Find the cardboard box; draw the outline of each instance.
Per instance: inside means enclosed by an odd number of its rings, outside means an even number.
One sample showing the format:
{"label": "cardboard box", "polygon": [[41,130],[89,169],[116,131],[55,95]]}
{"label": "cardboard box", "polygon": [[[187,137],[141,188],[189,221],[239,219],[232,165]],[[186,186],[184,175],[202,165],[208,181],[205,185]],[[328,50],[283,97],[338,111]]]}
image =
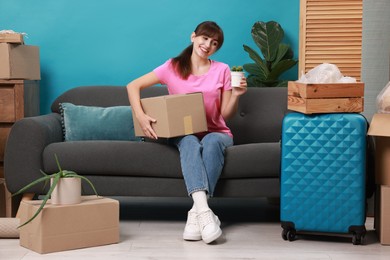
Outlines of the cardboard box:
{"label": "cardboard box", "polygon": [[352,112],[356,113],[363,112],[364,108],[364,83],[339,83],[309,84],[301,83],[294,81],[288,81],[288,109],[307,114],[318,113],[331,113]]}
{"label": "cardboard box", "polygon": [[19,33],[0,33],[0,43],[13,43],[24,44],[23,35]]}
{"label": "cardboard box", "polygon": [[373,136],[375,141],[375,176],[376,184],[383,185],[390,185],[390,114],[374,114],[372,118],[368,132],[368,135]]}
{"label": "cardboard box", "polygon": [[[169,95],[141,99],[142,106],[146,114],[157,120],[152,126],[158,137],[169,138],[207,131],[207,124],[203,100],[203,95],[200,93],[190,93],[192,94]],[[135,134],[137,136],[145,136],[134,115],[133,115]]]}
{"label": "cardboard box", "polygon": [[378,236],[379,240],[382,245],[390,245],[390,186],[378,185],[375,194],[375,215],[374,226]]}
{"label": "cardboard box", "polygon": [[[97,246],[115,243],[119,243],[119,201],[111,199],[93,196],[83,196],[81,204],[72,205],[53,205],[49,202],[35,219],[28,224],[20,228],[20,245],[39,253],[47,253],[74,249]],[[24,223],[34,214],[41,204],[41,200],[34,200],[30,201],[22,201],[19,209],[20,223]]]}
{"label": "cardboard box", "polygon": [[40,68],[39,49],[37,46],[33,46],[16,44],[0,43],[0,79],[21,79],[40,80]]}

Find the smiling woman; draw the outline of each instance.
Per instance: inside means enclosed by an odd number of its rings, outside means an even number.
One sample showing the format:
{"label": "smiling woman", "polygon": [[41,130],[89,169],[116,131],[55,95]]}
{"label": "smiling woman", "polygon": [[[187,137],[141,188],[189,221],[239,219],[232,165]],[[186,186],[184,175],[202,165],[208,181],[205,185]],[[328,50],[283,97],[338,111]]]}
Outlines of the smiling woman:
{"label": "smiling woman", "polygon": [[159,83],[166,85],[170,94],[185,94],[197,92],[202,93],[207,122],[207,131],[169,139],[169,144],[175,146],[180,154],[181,168],[188,194],[192,198],[194,203],[188,214],[187,222],[183,234],[183,240],[202,240],[207,244],[213,242],[221,236],[220,219],[209,209],[207,198],[212,197],[224,164],[225,156],[225,149],[233,145],[233,135],[225,120],[229,119],[236,113],[240,96],[246,93],[246,81],[244,77],[241,81],[240,88],[231,88],[230,70],[227,64],[209,59],[215,52],[220,49],[224,41],[224,35],[222,29],[214,21],[206,21],[199,24],[191,34],[191,44],[176,57],[170,59],[152,71],[131,82],[127,86],[129,100],[137,120],[146,137],[154,139],[158,138],[152,124],[157,121],[146,113],[140,102],[140,93],[142,89]]}

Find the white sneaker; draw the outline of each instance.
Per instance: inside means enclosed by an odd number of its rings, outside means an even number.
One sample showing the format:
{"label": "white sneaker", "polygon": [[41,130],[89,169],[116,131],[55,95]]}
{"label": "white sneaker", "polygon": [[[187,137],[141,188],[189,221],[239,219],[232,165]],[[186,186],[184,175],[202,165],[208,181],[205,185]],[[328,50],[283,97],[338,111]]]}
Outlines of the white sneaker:
{"label": "white sneaker", "polygon": [[186,240],[197,241],[202,239],[201,233],[200,230],[198,223],[197,217],[197,213],[194,211],[189,211],[188,214],[186,225],[184,229],[183,235],[183,239]]}
{"label": "white sneaker", "polygon": [[200,231],[202,239],[206,244],[210,243],[214,241],[222,235],[222,231],[220,228],[220,222],[218,218],[211,210],[209,210],[198,213],[197,218]]}

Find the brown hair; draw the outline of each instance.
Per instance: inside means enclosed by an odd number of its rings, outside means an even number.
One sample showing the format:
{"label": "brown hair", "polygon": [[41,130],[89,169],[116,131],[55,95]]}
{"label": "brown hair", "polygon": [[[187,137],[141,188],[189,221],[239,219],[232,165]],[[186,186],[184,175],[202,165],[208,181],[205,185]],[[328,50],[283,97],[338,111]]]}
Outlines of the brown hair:
{"label": "brown hair", "polygon": [[[193,43],[185,49],[176,57],[172,58],[172,63],[175,69],[178,73],[183,79],[187,79],[191,73],[192,70],[191,65],[191,57],[193,49]],[[219,50],[223,44],[224,39],[224,35],[222,30],[215,22],[211,21],[206,21],[199,24],[196,28],[194,32],[196,36],[204,35],[204,36],[216,38],[218,42],[217,50]]]}

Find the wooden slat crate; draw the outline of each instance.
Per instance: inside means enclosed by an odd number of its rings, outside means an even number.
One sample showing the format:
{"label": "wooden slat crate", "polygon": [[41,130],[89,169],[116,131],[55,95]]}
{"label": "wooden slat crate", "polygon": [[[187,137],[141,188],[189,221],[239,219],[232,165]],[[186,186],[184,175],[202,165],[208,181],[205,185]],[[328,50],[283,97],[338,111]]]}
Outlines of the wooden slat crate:
{"label": "wooden slat crate", "polygon": [[24,44],[23,35],[24,34],[12,33],[1,33],[0,36],[0,43],[9,43]]}
{"label": "wooden slat crate", "polygon": [[321,113],[339,113],[344,112],[359,113],[364,111],[364,83],[338,83],[308,84],[291,81],[288,84],[288,109],[306,114]]}

